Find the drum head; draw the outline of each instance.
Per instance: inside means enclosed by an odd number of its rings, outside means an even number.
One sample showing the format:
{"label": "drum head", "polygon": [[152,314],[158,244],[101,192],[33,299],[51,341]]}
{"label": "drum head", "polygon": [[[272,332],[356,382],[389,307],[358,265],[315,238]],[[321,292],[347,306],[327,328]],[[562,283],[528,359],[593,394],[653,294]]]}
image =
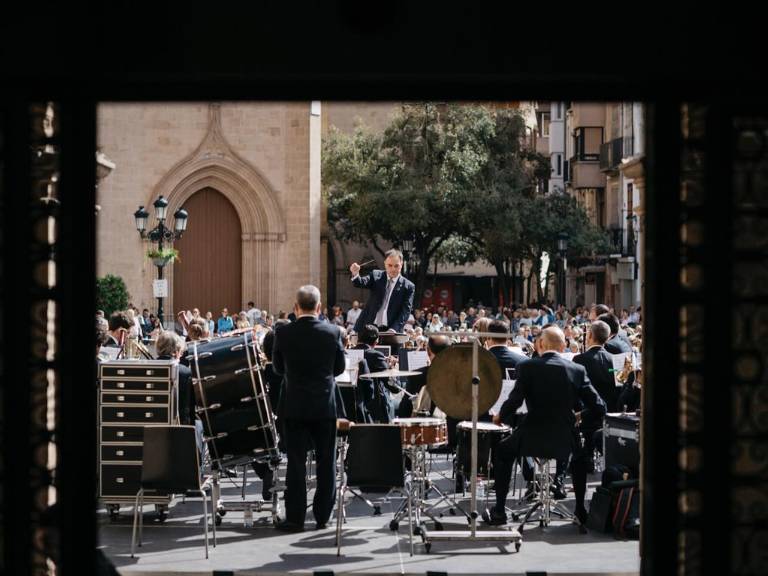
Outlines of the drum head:
{"label": "drum head", "polygon": [[[473,344],[456,344],[439,353],[433,360],[427,374],[427,388],[433,402],[447,415],[460,420],[472,419],[472,366]],[[478,348],[478,375],[480,379],[478,395],[478,414],[482,414],[492,407],[501,393],[502,377],[500,366],[493,354],[482,348]]]}
{"label": "drum head", "polygon": [[[488,422],[477,422],[477,430],[485,432],[499,432],[509,430],[509,426],[503,425],[498,425]],[[457,428],[464,430],[471,431],[472,427],[472,421],[463,421],[458,423]]]}

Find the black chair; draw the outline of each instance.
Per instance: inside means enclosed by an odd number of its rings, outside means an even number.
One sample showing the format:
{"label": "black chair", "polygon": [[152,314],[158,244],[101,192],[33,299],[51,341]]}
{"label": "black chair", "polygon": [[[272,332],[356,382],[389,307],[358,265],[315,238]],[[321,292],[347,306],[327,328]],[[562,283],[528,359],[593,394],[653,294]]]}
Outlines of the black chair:
{"label": "black chair", "polygon": [[[203,513],[205,529],[205,557],[208,558],[208,498],[205,491],[211,489],[210,484],[201,482],[199,458],[196,442],[194,426],[146,426],[144,430],[143,461],[140,488],[135,498],[131,551],[131,557],[134,557],[138,529],[138,546],[142,545],[143,516],[142,511],[145,493],[152,492],[167,494],[185,494],[189,493],[200,494],[203,500]],[[211,513],[213,528],[213,545],[216,546],[216,532],[214,514],[215,504],[211,499]]]}
{"label": "black chair", "polygon": [[[345,516],[344,498],[350,486],[374,486],[383,490],[398,488],[405,488],[405,471],[400,427],[393,424],[355,424],[349,428],[347,444],[342,444],[342,457],[345,464],[340,474],[336,512],[337,516],[337,556],[341,556],[342,536],[342,526]],[[409,498],[409,538],[412,556],[413,550],[412,512]]]}

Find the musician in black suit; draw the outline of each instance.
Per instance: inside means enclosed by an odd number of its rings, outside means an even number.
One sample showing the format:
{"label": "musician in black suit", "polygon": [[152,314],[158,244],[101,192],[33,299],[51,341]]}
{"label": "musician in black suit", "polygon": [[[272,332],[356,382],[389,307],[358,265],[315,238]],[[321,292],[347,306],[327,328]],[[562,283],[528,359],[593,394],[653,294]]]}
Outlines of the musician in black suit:
{"label": "musician in black suit", "polygon": [[395,393],[399,390],[388,386],[388,378],[366,378],[365,375],[391,369],[391,362],[382,352],[374,348],[378,342],[380,332],[376,326],[370,324],[363,327],[358,334],[358,343],[354,348],[364,350],[364,360],[361,364],[358,379],[366,411],[373,421],[379,423],[390,423],[394,416],[394,406],[388,391]]}
{"label": "musician in black suit", "polygon": [[355,324],[354,330],[359,333],[367,324],[372,324],[382,329],[397,333],[401,332],[412,310],[415,291],[415,285],[401,275],[403,260],[402,253],[398,250],[392,249],[385,253],[385,265],[386,271],[374,270],[368,275],[360,277],[360,264],[354,263],[350,266],[353,286],[371,290],[371,296],[367,301]]}
{"label": "musician in black suit", "polygon": [[273,353],[273,369],[276,374],[285,376],[284,399],[282,405],[287,455],[286,519],[275,527],[283,531],[303,531],[306,510],[306,455],[312,441],[315,450],[317,486],[313,503],[313,512],[318,529],[325,528],[334,506],[336,469],[335,456],[337,417],[337,408],[343,412],[343,403],[337,407],[337,388],[334,378],[345,371],[345,356],[339,327],[317,319],[321,310],[320,293],[316,286],[306,285],[297,291],[295,309],[297,320],[275,330]]}
{"label": "musician in black suit", "polygon": [[626,335],[623,339],[620,334],[620,325],[616,316],[610,313],[602,314],[596,319],[606,323],[610,329],[610,334],[609,338],[604,345],[606,351],[612,354],[617,354],[631,352],[633,351],[631,343],[626,339]]}
{"label": "musician in black suit", "polygon": [[582,365],[586,370],[592,385],[606,404],[607,412],[616,412],[617,389],[613,372],[613,362],[611,354],[607,352],[604,346],[610,336],[610,328],[607,323],[597,319],[589,327],[587,331],[587,349],[584,353],[573,356],[573,362]]}
{"label": "musician in black suit", "polygon": [[427,412],[431,415],[434,411],[434,404],[426,391],[422,392],[427,382],[429,367],[435,356],[450,346],[451,342],[447,336],[439,335],[433,335],[428,338],[427,345],[427,355],[429,364],[421,367],[415,370],[420,375],[408,377],[405,388],[408,393],[417,397],[413,399],[406,397],[402,399],[398,408],[398,417],[413,417],[417,416],[416,411]]}
{"label": "musician in black suit", "polygon": [[[503,439],[496,448],[495,463],[495,476],[496,506],[489,512],[482,514],[487,523],[497,525],[507,523],[505,505],[514,460],[520,456],[544,457],[565,461],[578,446],[576,433],[576,410],[580,410],[581,418],[601,417],[605,412],[605,404],[591,385],[585,369],[580,366],[561,357],[556,353],[565,351],[565,336],[559,327],[549,327],[542,331],[540,346],[541,357],[524,361],[517,365],[517,378],[516,385],[494,419],[496,424],[509,423],[524,400],[528,411],[525,419],[508,438]],[[580,520],[586,518],[585,511],[579,510]]]}
{"label": "musician in black suit", "polygon": [[491,338],[486,341],[486,347],[496,358],[502,370],[502,377],[506,379],[506,369],[515,369],[518,363],[528,359],[524,355],[511,351],[507,344],[509,337],[509,326],[506,321],[498,320],[491,320],[486,331],[503,335],[498,338]]}

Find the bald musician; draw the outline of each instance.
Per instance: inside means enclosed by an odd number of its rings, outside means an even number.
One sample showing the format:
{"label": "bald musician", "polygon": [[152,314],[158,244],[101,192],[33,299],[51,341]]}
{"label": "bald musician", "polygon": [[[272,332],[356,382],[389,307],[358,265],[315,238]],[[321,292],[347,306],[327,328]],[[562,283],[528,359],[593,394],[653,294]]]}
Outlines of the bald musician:
{"label": "bald musician", "polygon": [[[565,338],[561,328],[554,326],[543,329],[539,346],[540,357],[518,363],[516,385],[494,419],[495,424],[505,423],[510,424],[517,410],[525,400],[528,412],[525,419],[511,435],[500,442],[495,453],[495,476],[496,506],[483,514],[484,521],[493,525],[505,524],[507,520],[505,505],[514,460],[520,456],[542,457],[565,461],[579,446],[576,430],[577,418],[576,412],[580,412],[580,418],[589,419],[605,414],[605,404],[592,386],[584,368],[559,356],[565,349]],[[575,516],[583,523],[587,520],[582,498],[582,507],[576,509]],[[574,489],[577,482],[574,477]]]}
{"label": "bald musician", "polygon": [[386,252],[385,257],[385,265],[386,271],[374,270],[368,275],[361,277],[360,272],[361,266],[357,263],[353,263],[349,269],[352,275],[351,279],[354,286],[371,290],[372,294],[366,303],[354,326],[354,330],[359,333],[366,325],[373,324],[380,330],[401,333],[412,309],[415,290],[415,285],[401,275],[403,263],[403,255],[399,250],[393,249]]}

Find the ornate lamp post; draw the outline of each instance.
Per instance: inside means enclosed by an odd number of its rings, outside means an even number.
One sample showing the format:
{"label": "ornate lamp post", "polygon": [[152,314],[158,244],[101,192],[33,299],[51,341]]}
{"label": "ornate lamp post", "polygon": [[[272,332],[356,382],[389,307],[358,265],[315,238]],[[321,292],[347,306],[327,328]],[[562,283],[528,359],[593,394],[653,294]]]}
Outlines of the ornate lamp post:
{"label": "ornate lamp post", "polygon": [[560,264],[560,271],[558,275],[559,282],[558,283],[558,303],[565,306],[566,281],[565,277],[566,273],[566,259],[569,237],[567,233],[562,232],[558,234],[557,245]]}
{"label": "ornate lamp post", "polygon": [[411,262],[411,255],[413,250],[414,244],[412,239],[408,238],[401,242],[401,246],[403,254],[404,263],[403,264],[403,273],[408,275],[408,263]]}
{"label": "ornate lamp post", "polygon": [[[178,209],[174,214],[174,225],[173,230],[165,226],[168,202],[162,195],[153,203],[158,224],[150,231],[146,231],[149,214],[142,206],[134,213],[136,228],[142,238],[158,244],[158,253],[162,254],[164,241],[172,245],[174,240],[181,238],[187,226],[188,212],[182,208]],[[163,268],[172,257],[162,256],[154,258],[154,263],[157,267],[158,273],[158,279],[163,279]],[[163,297],[158,297],[158,309],[157,313],[161,323],[164,327]]]}

